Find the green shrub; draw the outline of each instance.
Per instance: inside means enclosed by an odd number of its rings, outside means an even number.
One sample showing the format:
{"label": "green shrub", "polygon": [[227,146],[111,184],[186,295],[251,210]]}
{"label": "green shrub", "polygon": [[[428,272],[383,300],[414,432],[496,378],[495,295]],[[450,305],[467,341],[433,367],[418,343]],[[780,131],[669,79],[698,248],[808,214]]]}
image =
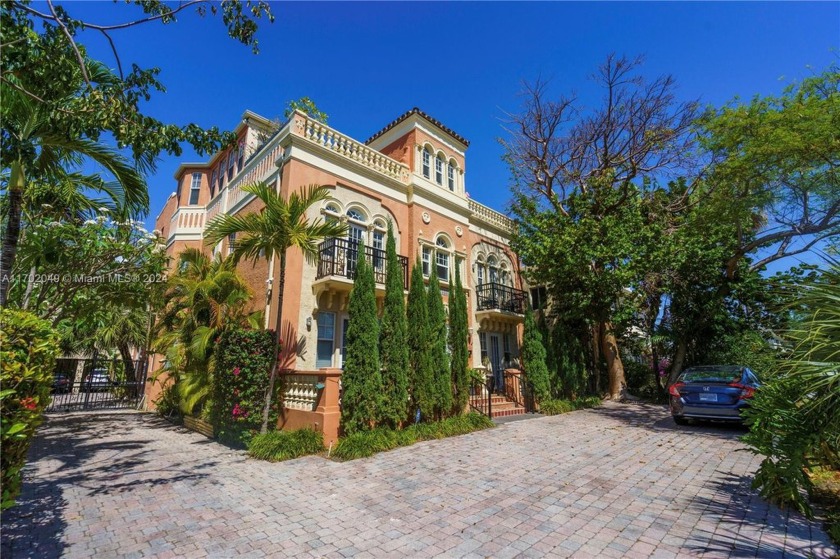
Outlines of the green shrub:
{"label": "green shrub", "polygon": [[350,460],[369,456],[403,446],[409,446],[419,441],[440,439],[446,437],[460,435],[488,428],[493,426],[493,421],[481,414],[470,413],[461,416],[453,417],[437,422],[416,424],[401,430],[393,430],[380,428],[365,432],[358,432],[340,439],[332,453],[335,458],[343,460]]}
{"label": "green shrub", "polygon": [[540,405],[540,412],[546,415],[556,415],[566,413],[577,410],[596,407],[602,403],[601,399],[597,397],[592,396],[571,400],[564,400],[558,399],[546,401]]}
{"label": "green shrub", "polygon": [[174,382],[167,382],[163,388],[158,398],[154,401],[155,407],[155,412],[159,415],[168,419],[178,421],[182,416],[179,393]]}
{"label": "green shrub", "polygon": [[59,353],[59,337],[48,323],[27,312],[4,309],[0,311],[0,411],[0,439],[2,446],[2,501],[0,511],[13,506],[21,488],[21,470],[24,465],[27,452],[37,427],[41,423],[43,410],[49,404],[56,357]]}
{"label": "green shrub", "polygon": [[292,431],[273,431],[263,434],[254,435],[248,444],[248,454],[254,458],[271,461],[281,461],[318,453],[324,450],[323,437],[322,433],[309,429],[303,429]]}
{"label": "green shrub", "polygon": [[[216,364],[213,377],[212,406],[211,420],[218,440],[233,445],[247,444],[252,436],[258,432],[262,422],[262,414],[276,347],[276,336],[273,330],[255,330],[233,329],[225,332],[219,340],[216,352]],[[276,383],[272,401],[276,403],[272,408],[269,420],[270,425],[276,424],[279,404],[275,394],[280,388],[280,383]]]}
{"label": "green shrub", "polygon": [[383,452],[398,447],[400,440],[397,435],[398,431],[382,428],[378,428],[368,431],[358,431],[339,440],[332,453],[336,458],[344,460],[351,460],[370,456],[379,452]]}

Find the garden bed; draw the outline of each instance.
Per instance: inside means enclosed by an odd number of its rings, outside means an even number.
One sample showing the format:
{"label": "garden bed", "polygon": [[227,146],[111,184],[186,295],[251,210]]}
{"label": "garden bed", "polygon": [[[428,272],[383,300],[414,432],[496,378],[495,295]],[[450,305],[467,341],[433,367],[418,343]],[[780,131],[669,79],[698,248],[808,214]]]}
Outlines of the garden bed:
{"label": "garden bed", "polygon": [[208,422],[202,419],[190,416],[183,416],[183,426],[190,430],[197,432],[211,439],[215,437],[214,427]]}

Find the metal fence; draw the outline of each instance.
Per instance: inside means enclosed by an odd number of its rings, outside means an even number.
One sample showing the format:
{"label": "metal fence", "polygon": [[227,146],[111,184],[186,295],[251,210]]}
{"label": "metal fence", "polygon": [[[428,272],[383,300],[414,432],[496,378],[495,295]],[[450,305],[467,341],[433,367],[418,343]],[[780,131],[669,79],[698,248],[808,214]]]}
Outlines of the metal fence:
{"label": "metal fence", "polygon": [[87,358],[83,359],[69,358],[61,358],[57,360],[51,389],[52,399],[45,412],[74,411],[104,409],[137,408],[141,402],[145,387],[146,361],[141,360],[126,362],[120,359]]}

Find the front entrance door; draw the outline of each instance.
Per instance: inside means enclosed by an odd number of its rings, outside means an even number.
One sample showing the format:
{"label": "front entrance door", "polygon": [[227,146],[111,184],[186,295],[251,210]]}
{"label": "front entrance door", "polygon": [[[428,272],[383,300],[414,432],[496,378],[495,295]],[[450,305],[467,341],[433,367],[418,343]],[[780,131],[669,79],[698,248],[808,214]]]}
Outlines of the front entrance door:
{"label": "front entrance door", "polygon": [[503,380],[504,382],[500,345],[500,334],[489,334],[490,344],[490,359],[494,377],[494,384],[496,391],[500,392],[504,390]]}

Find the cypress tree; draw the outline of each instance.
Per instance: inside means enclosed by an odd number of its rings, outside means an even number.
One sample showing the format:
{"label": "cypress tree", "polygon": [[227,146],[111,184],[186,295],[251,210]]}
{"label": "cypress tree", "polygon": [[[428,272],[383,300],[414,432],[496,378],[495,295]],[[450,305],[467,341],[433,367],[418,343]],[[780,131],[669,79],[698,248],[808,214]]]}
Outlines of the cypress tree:
{"label": "cypress tree", "polygon": [[409,355],[407,341],[407,326],[403,291],[404,287],[403,271],[397,256],[392,226],[389,221],[386,249],[386,290],[380,336],[380,351],[382,370],[383,394],[380,418],[388,427],[397,428],[408,416],[408,385]]}
{"label": "cypress tree", "polygon": [[432,265],[428,291],[428,315],[430,350],[435,398],[435,417],[440,419],[450,414],[453,404],[451,374],[448,351],[447,318],[443,303],[439,280],[437,275],[436,266]]}
{"label": "cypress tree", "polygon": [[542,309],[539,313],[537,321],[537,328],[541,335],[546,353],[545,361],[549,374],[549,389],[552,397],[559,397],[562,392],[562,383],[556,345],[556,337],[546,315],[548,310]]}
{"label": "cypress tree", "polygon": [[467,303],[460,276],[460,270],[456,258],[454,289],[450,292],[449,317],[450,330],[449,330],[450,338],[449,342],[451,355],[451,381],[454,388],[454,401],[452,411],[453,415],[460,415],[466,408],[469,397],[468,350],[468,339],[469,335],[468,328]]}
{"label": "cypress tree", "polygon": [[380,404],[383,388],[380,370],[379,347],[379,323],[377,315],[373,269],[364,257],[364,245],[360,242],[357,255],[356,275],[349,302],[349,325],[346,335],[346,348],[344,370],[342,376],[342,403],[341,422],[344,433],[348,435],[357,432],[371,429],[379,419]]}
{"label": "cypress tree", "polygon": [[408,341],[410,369],[410,385],[412,401],[412,412],[420,410],[422,419],[429,420],[434,418],[435,396],[430,350],[430,332],[429,328],[426,289],[424,283],[421,264],[418,259],[414,264],[412,269],[407,308],[407,322],[411,325],[412,335],[408,337]]}
{"label": "cypress tree", "polygon": [[548,369],[546,365],[546,352],[533,312],[529,307],[526,311],[524,329],[523,342],[521,350],[521,357],[526,377],[526,381],[537,403],[550,399],[550,389]]}

